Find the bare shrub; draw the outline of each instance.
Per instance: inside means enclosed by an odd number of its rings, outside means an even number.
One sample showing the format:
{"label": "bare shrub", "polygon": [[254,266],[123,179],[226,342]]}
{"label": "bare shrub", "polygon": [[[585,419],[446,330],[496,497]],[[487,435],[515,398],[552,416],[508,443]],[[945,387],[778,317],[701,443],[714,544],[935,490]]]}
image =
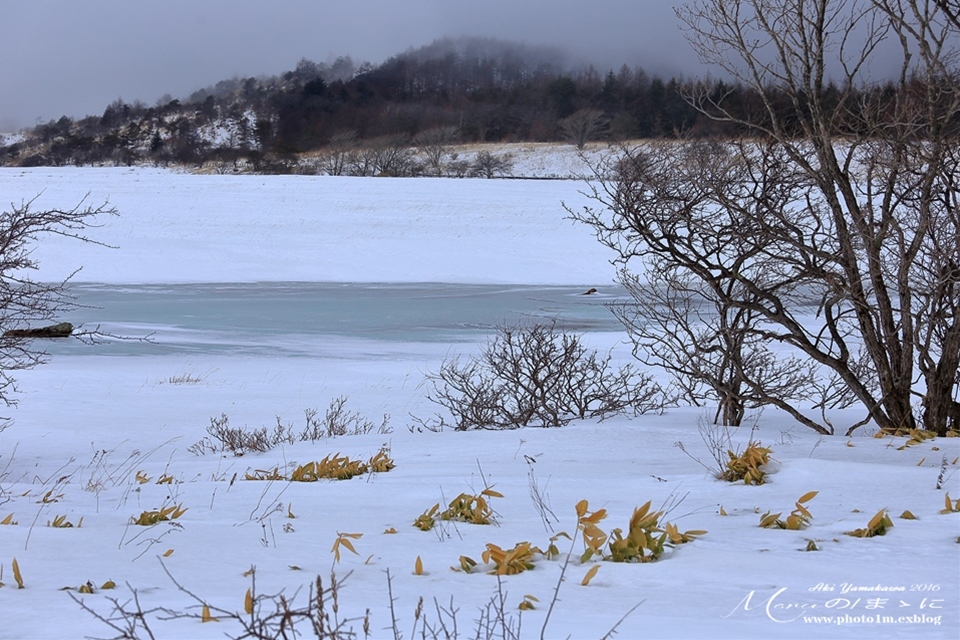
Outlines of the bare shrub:
{"label": "bare shrub", "polygon": [[[87,603],[84,599],[70,592],[70,597],[86,612],[119,634],[113,637],[126,639],[155,638],[151,623],[179,620],[190,620],[198,622],[224,622],[233,629],[239,628],[241,634],[229,637],[259,640],[287,638],[312,637],[322,640],[350,640],[370,636],[370,615],[368,610],[363,618],[340,618],[338,610],[338,595],[346,578],[340,580],[332,573],[329,586],[325,586],[319,574],[309,588],[306,598],[298,601],[299,591],[289,595],[283,593],[267,594],[258,592],[255,567],[250,569],[251,585],[246,594],[243,612],[212,605],[178,582],[162,562],[163,568],[180,593],[184,594],[193,604],[185,609],[173,609],[160,606],[144,609],[138,592],[127,583],[133,597],[125,602],[111,596],[106,598],[111,607],[105,607]],[[360,632],[354,630],[354,625],[360,625]]]}
{"label": "bare shrub", "polygon": [[442,416],[421,422],[430,430],[451,427],[458,431],[476,429],[509,429],[530,426],[554,427],[566,425],[574,419],[603,418],[615,415],[633,415],[662,410],[666,402],[662,389],[647,375],[638,373],[629,364],[616,369],[611,364],[611,354],[603,356],[583,345],[580,336],[566,332],[554,323],[528,326],[500,327],[479,356],[463,362],[458,358],[444,360],[438,372],[426,376],[431,389],[426,398],[450,412],[449,420]]}
{"label": "bare shrub", "polygon": [[322,420],[318,419],[318,411],[314,409],[305,409],[306,428],[299,435],[299,441],[315,441],[323,438],[347,435],[361,435],[369,433],[376,429],[380,433],[390,433],[389,416],[385,414],[380,425],[368,420],[358,412],[349,412],[344,408],[347,401],[347,396],[340,396],[332,400]]}
{"label": "bare shrub", "polygon": [[[82,593],[98,593],[107,589],[89,586],[89,591],[68,595],[82,610],[117,633],[114,638],[132,640],[157,638],[152,627],[172,621],[214,622],[223,623],[229,638],[263,640],[312,637],[321,640],[353,640],[372,637],[373,619],[370,608],[365,608],[363,616],[347,617],[341,613],[341,597],[351,573],[341,578],[332,571],[327,585],[319,576],[308,587],[306,597],[302,598],[300,588],[292,593],[264,593],[258,590],[255,566],[243,575],[250,576],[250,586],[245,594],[242,612],[230,606],[217,606],[180,583],[161,560],[161,567],[178,591],[190,604],[183,608],[164,606],[144,607],[140,593],[127,582],[131,596],[124,600],[113,596],[82,598]],[[518,640],[522,637],[523,607],[516,613],[508,604],[508,594],[499,576],[496,589],[487,602],[479,608],[472,628],[462,628],[458,615],[460,611],[451,595],[448,607],[433,599],[435,614],[431,614],[421,596],[414,611],[411,638],[457,640],[462,638]],[[390,621],[382,630],[387,633],[383,637],[404,638],[399,628],[408,620],[398,615],[390,568],[386,572]],[[546,637],[550,616],[559,599],[559,592],[570,559],[568,555],[556,584],[539,637]],[[641,605],[641,601],[625,613],[601,638],[612,638],[623,621]]]}
{"label": "bare shrub", "polygon": [[208,453],[230,452],[239,457],[250,452],[266,452],[282,444],[293,444],[297,442],[313,442],[328,437],[366,434],[375,430],[382,434],[390,434],[389,415],[385,414],[379,425],[367,419],[358,412],[350,412],[345,409],[347,397],[341,396],[332,400],[323,418],[318,418],[318,411],[310,407],[304,411],[305,425],[302,431],[296,432],[292,423],[284,425],[278,415],[275,427],[244,428],[230,427],[227,414],[212,418],[207,429],[208,436],[189,447],[188,451],[197,455]]}
{"label": "bare shrub", "polygon": [[212,417],[207,430],[208,436],[188,448],[190,452],[199,455],[206,453],[230,452],[239,457],[251,452],[266,452],[283,443],[294,443],[295,439],[290,428],[282,425],[279,421],[273,430],[263,427],[252,429],[233,427],[229,426],[229,418],[225,413],[218,417]]}

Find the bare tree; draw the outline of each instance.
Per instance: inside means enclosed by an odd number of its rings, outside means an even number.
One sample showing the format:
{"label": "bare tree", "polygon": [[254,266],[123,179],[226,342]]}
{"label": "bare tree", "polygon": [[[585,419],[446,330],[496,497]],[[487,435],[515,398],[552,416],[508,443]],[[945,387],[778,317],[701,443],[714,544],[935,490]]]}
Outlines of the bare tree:
{"label": "bare tree", "polygon": [[382,136],[364,141],[349,157],[348,174],[360,176],[384,176],[395,177],[412,175],[415,171],[415,165],[408,135],[402,133]]}
{"label": "bare tree", "polygon": [[945,16],[958,28],[960,28],[960,3],[958,3],[954,0],[937,0],[936,5],[943,11]]}
{"label": "bare tree", "polygon": [[821,397],[815,407],[834,408],[849,400],[849,394],[838,394],[835,385],[821,376],[817,367],[809,361],[774,353],[760,336],[761,317],[755,311],[730,304],[729,298],[716,296],[703,282],[675,266],[650,270],[644,280],[631,273],[621,274],[621,280],[633,300],[611,304],[612,310],[625,327],[634,343],[634,354],[644,365],[661,368],[670,374],[680,395],[696,406],[716,401],[717,407],[713,422],[728,426],[740,426],[748,409],[771,405],[781,408],[802,423],[823,434],[833,433],[829,422],[818,423],[796,408],[799,403],[811,397]]}
{"label": "bare tree", "polygon": [[480,151],[476,155],[470,167],[470,175],[485,177],[489,179],[505,173],[511,169],[512,163],[509,157],[495,154],[489,151]]}
{"label": "bare tree", "polygon": [[[12,206],[0,215],[0,401],[9,407],[15,404],[16,382],[12,372],[30,369],[46,361],[47,353],[40,347],[27,329],[38,323],[48,323],[64,312],[76,308],[76,303],[66,290],[71,276],[60,282],[41,282],[33,279],[30,274],[40,267],[33,253],[35,245],[42,237],[52,235],[73,238],[83,242],[95,242],[86,233],[98,217],[116,214],[116,209],[106,204],[94,207],[81,204],[69,210],[53,209],[39,211],[34,209],[36,199]],[[82,333],[78,337],[95,337],[96,334]]]}
{"label": "bare tree", "polygon": [[[943,436],[955,409],[960,355],[960,191],[957,184],[960,137],[960,96],[956,49],[960,32],[954,18],[933,0],[699,0],[678,11],[702,60],[718,65],[753,91],[760,109],[745,116],[725,107],[724,96],[705,91],[688,97],[702,113],[746,131],[744,139],[705,150],[701,143],[683,140],[670,149],[639,149],[619,165],[615,180],[594,194],[610,211],[587,211],[581,215],[625,261],[664,260],[699,279],[724,304],[756,314],[763,322],[749,331],[757,337],[788,347],[838,378],[866,409],[868,418],[885,430],[911,429],[919,423]],[[887,40],[901,45],[902,61],[897,78],[880,83],[868,75],[879,45]]]}
{"label": "bare tree", "polygon": [[[634,340],[636,356],[646,364],[662,368],[670,374],[682,395],[696,405],[716,399],[718,407],[716,419],[726,425],[740,425],[746,409],[772,404],[822,434],[834,432],[825,415],[819,423],[799,408],[808,400],[820,410],[846,405],[852,398],[823,367],[794,351],[769,347],[771,324],[757,306],[765,303],[744,280],[766,283],[776,274],[776,263],[769,256],[782,251],[761,234],[751,233],[738,207],[745,206],[736,198],[761,197],[758,191],[735,192],[737,185],[750,186],[748,167],[724,146],[708,142],[684,143],[669,142],[636,150],[624,149],[613,168],[604,170],[615,179],[608,192],[594,191],[596,199],[610,204],[613,214],[591,209],[573,215],[595,226],[602,241],[618,250],[625,265],[620,277],[633,301],[612,307]],[[805,286],[777,283],[775,293],[792,307],[814,314]],[[783,208],[793,194],[784,175],[779,179],[779,191],[762,196],[767,207]],[[643,277],[626,270],[627,263],[636,268],[641,260],[643,265]],[[619,212],[630,209],[630,221],[618,220]],[[721,207],[715,193],[726,194],[725,204]]]}
{"label": "bare tree", "polygon": [[558,124],[564,139],[575,145],[579,152],[583,150],[587,142],[597,139],[606,133],[609,127],[609,121],[604,112],[597,109],[580,109],[569,116],[560,120]]}
{"label": "bare tree", "polygon": [[427,161],[427,165],[434,175],[439,176],[443,174],[444,166],[443,159],[449,152],[452,145],[456,143],[459,138],[457,127],[438,127],[419,132],[414,137],[413,142],[421,153],[425,154]]}
{"label": "bare tree", "polygon": [[342,130],[334,133],[331,137],[321,159],[321,167],[328,175],[337,176],[343,175],[351,163],[351,156],[355,151],[358,145],[356,130]]}

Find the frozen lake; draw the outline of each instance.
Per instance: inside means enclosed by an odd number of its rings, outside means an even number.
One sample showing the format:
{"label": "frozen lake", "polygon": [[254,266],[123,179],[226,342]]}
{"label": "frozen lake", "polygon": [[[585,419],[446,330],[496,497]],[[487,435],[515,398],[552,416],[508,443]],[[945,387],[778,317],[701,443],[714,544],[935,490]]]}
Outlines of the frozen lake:
{"label": "frozen lake", "polygon": [[137,355],[208,354],[286,357],[344,354],[346,343],[376,341],[395,343],[479,342],[502,324],[557,321],[563,328],[576,333],[623,331],[606,305],[626,293],[613,287],[602,293],[585,296],[583,287],[441,284],[283,283],[205,284],[129,285],[83,284],[70,288],[82,307],[62,318],[89,329],[99,325],[104,332],[129,336],[151,335],[151,342],[112,342],[91,347],[71,341],[49,343],[52,355]]}
{"label": "frozen lake", "polygon": [[[615,286],[587,296],[583,287],[475,284],[266,282],[262,283],[125,284],[81,283],[69,288],[80,308],[57,318],[87,329],[100,328],[104,333],[134,337],[149,336],[149,341],[111,340],[92,346],[76,340],[45,341],[41,346],[52,356],[45,365],[19,374],[21,404],[12,412],[19,433],[42,433],[46,436],[21,444],[22,455],[49,449],[51,436],[65,453],[88,447],[92,430],[107,442],[118,442],[129,434],[126,425],[137,424],[137,439],[144,446],[169,441],[172,430],[185,436],[178,445],[186,446],[202,437],[209,418],[226,411],[237,423],[258,426],[276,422],[300,422],[305,408],[325,408],[333,397],[348,396],[351,408],[373,416],[390,414],[396,429],[404,431],[410,414],[429,415],[436,408],[425,400],[424,376],[447,358],[472,355],[503,324],[556,321],[564,330],[585,335],[585,345],[603,352],[615,348],[618,358],[630,358],[625,332],[606,305],[626,294]],[[68,405],[70,417],[61,417]]]}

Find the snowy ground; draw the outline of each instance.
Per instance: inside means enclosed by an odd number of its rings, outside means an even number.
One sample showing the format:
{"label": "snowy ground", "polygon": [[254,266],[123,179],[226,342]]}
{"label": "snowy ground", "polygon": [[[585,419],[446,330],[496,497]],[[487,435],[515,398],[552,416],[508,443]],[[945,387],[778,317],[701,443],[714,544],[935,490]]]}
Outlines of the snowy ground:
{"label": "snowy ground", "polygon": [[[111,597],[131,608],[134,591],[142,608],[201,614],[201,607],[166,574],[212,607],[242,613],[254,566],[257,594],[283,593],[302,605],[315,576],[347,578],[339,594],[339,619],[369,616],[371,638],[394,638],[386,570],[390,572],[397,630],[406,638],[422,632],[414,613],[422,596],[428,623],[438,622],[435,605],[456,607],[460,637],[476,637],[475,620],[498,593],[524,638],[601,638],[638,603],[617,629],[619,638],[954,638],[960,626],[960,513],[941,514],[946,494],[960,499],[960,439],[929,441],[902,449],[905,439],[872,438],[868,427],[852,438],[823,438],[771,412],[759,416],[756,437],[774,450],[768,483],[757,487],[722,483],[674,444],[707,462],[710,454],[698,435],[699,409],[678,409],[659,416],[574,424],[561,429],[462,433],[411,432],[411,416],[428,414],[421,377],[450,353],[470,352],[476,344],[342,340],[317,358],[197,352],[57,355],[42,368],[20,373],[20,405],[8,411],[15,423],[0,435],[0,519],[18,523],[0,526],[0,638],[116,637],[116,633],[70,599],[72,594],[104,617],[112,613]],[[91,203],[108,198],[122,213],[93,234],[116,249],[53,241],[38,249],[45,276],[56,277],[84,265],[78,280],[111,284],[274,281],[503,283],[606,286],[614,277],[606,255],[586,230],[566,222],[560,203],[583,204],[577,182],[536,181],[194,176],[142,169],[2,169],[0,187],[6,201],[18,202],[43,192],[35,206],[70,206],[88,192]],[[234,427],[301,421],[304,408],[323,409],[338,394],[373,421],[389,412],[392,431],[287,446],[243,457],[189,454],[213,417],[227,412]],[[649,500],[682,530],[708,531],[650,564],[580,563],[575,506],[582,499],[609,512],[602,529],[626,528],[633,509]],[[534,569],[499,580],[483,571],[455,572],[461,555],[480,561],[487,542],[507,548],[525,540],[542,548],[561,530],[576,538],[562,584],[563,560],[536,559]],[[245,472],[297,466],[334,453],[365,459],[387,445],[397,468],[340,482],[244,481]],[[446,524],[428,533],[411,525],[430,506],[489,486],[504,496],[491,499],[498,521],[492,525]],[[241,632],[235,622],[168,619],[159,611],[148,619],[157,638],[218,638]],[[800,532],[758,528],[763,512],[788,512],[810,490],[811,527]],[[886,536],[863,539],[843,535],[886,508],[895,525]],[[175,504],[189,509],[174,522],[141,528],[129,522],[144,511]],[[540,518],[531,495],[531,480],[544,493],[557,520]],[[338,563],[331,550],[339,533],[354,533],[355,555],[344,549]],[[623,336],[605,332],[586,336],[595,348],[615,347]],[[528,593],[539,600],[531,611],[517,609]],[[11,563],[16,558],[25,589],[18,590]],[[78,528],[46,526],[61,515]],[[542,630],[558,583],[560,590],[546,630]],[[593,565],[600,569],[586,587],[580,581]],[[734,433],[734,445],[743,446],[750,432]],[[838,429],[860,416],[839,414]],[[89,580],[96,593],[77,593]],[[362,638],[362,621],[350,623]],[[813,539],[820,550],[803,551]]]}

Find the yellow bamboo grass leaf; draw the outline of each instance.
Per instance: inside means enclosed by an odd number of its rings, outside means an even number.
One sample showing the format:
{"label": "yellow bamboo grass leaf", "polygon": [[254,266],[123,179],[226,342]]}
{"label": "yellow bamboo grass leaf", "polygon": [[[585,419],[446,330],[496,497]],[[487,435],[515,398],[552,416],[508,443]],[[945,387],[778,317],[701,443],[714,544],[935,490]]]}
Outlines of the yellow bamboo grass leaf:
{"label": "yellow bamboo grass leaf", "polygon": [[561,531],[550,538],[550,542],[547,549],[543,554],[546,559],[550,560],[560,556],[560,551],[557,545],[557,542],[561,536],[568,540],[572,540],[566,532]]}
{"label": "yellow bamboo grass leaf", "polygon": [[53,490],[49,490],[43,497],[41,500],[42,503],[47,504],[56,502],[60,499],[63,498],[63,494],[59,494],[55,495],[53,494]]}
{"label": "yellow bamboo grass leaf", "polygon": [[845,534],[855,537],[867,538],[886,534],[886,530],[894,526],[886,512],[886,509],[881,509],[868,523],[868,527],[845,532]]}
{"label": "yellow bamboo grass leaf", "polygon": [[150,481],[150,478],[141,470],[136,473],[135,476],[136,481],[140,484],[144,484]]}
{"label": "yellow bamboo grass leaf", "polygon": [[108,580],[101,585],[100,589],[104,590],[108,590],[113,589],[116,587],[116,583],[112,580]]}
{"label": "yellow bamboo grass leaf", "polygon": [[811,491],[798,498],[797,502],[801,504],[805,503],[814,498],[818,493],[818,491]]}
{"label": "yellow bamboo grass leaf", "polygon": [[782,512],[774,514],[767,512],[761,516],[761,518],[759,526],[762,528],[768,528],[776,526],[777,522],[782,514]]}
{"label": "yellow bamboo grass leaf", "polygon": [[165,557],[169,557],[174,553],[174,549],[170,548],[172,549],[169,549],[162,554],[164,558]]}
{"label": "yellow bamboo grass leaf", "polygon": [[723,516],[727,516],[728,514],[724,509],[722,505],[721,504],[719,511],[719,515]]}
{"label": "yellow bamboo grass leaf", "polygon": [[488,497],[503,498],[503,494],[492,489],[486,489],[480,493]]}
{"label": "yellow bamboo grass leaf", "polygon": [[362,533],[342,533],[338,532],[338,536],[334,543],[332,550],[334,554],[336,563],[341,560],[340,547],[342,546],[356,555],[359,555],[350,540],[351,539],[358,539],[362,537]]}
{"label": "yellow bamboo grass leaf", "polygon": [[202,623],[214,622],[218,622],[219,620],[211,614],[209,607],[205,604],[202,609],[201,618]]}
{"label": "yellow bamboo grass leaf", "polygon": [[916,466],[922,466],[925,461],[925,457],[923,457],[917,464]]}
{"label": "yellow bamboo grass leaf", "polygon": [[601,509],[588,516],[581,518],[581,521],[588,523],[595,524],[605,518],[607,514],[605,509]]}
{"label": "yellow bamboo grass leaf", "polygon": [[600,569],[600,565],[598,564],[588,570],[581,582],[581,586],[588,586],[590,582],[595,576]]}
{"label": "yellow bamboo grass leaf", "polygon": [[367,465],[371,471],[378,473],[387,472],[395,468],[395,463],[389,456],[385,450],[381,449],[382,450],[369,459]]}
{"label": "yellow bamboo grass leaf", "polygon": [[416,518],[412,525],[423,531],[430,531],[436,524],[434,516],[436,515],[439,509],[439,502]]}
{"label": "yellow bamboo grass leaf", "polygon": [[461,555],[459,558],[460,568],[466,573],[470,573],[475,566],[476,568],[477,562],[469,557]]}
{"label": "yellow bamboo grass leaf", "polygon": [[184,508],[180,505],[172,505],[158,510],[142,512],[140,516],[132,519],[133,524],[144,526],[148,526],[167,521],[179,518],[189,509]]}
{"label": "yellow bamboo grass leaf", "polygon": [[589,505],[587,499],[583,499],[577,503],[575,507],[578,518],[582,517],[587,512]]}
{"label": "yellow bamboo grass leaf", "polygon": [[393,527],[386,529],[384,532],[384,534],[396,534],[397,532],[398,531],[394,528]]}
{"label": "yellow bamboo grass leaf", "polygon": [[252,592],[250,588],[248,588],[245,595],[244,602],[244,610],[248,615],[253,614],[253,601]]}
{"label": "yellow bamboo grass leaf", "polygon": [[[594,555],[602,555],[602,547],[609,537],[596,525],[607,516],[606,509],[600,509],[592,513],[589,512],[589,506],[587,500],[582,500],[575,505],[578,517],[578,525],[586,548],[581,557],[581,562],[585,562]],[[642,508],[634,512],[634,518],[639,511],[641,516],[647,512]]]}
{"label": "yellow bamboo grass leaf", "polygon": [[1,521],[0,520],[0,525],[15,525],[19,523],[13,521],[13,515],[15,515],[11,513],[5,518]]}
{"label": "yellow bamboo grass leaf", "polygon": [[288,505],[288,510],[287,517],[290,519],[295,519],[296,517],[294,513],[292,511],[292,503]]}
{"label": "yellow bamboo grass leaf", "polygon": [[[277,466],[272,470],[255,469],[253,473],[245,473],[244,476],[245,480],[252,481],[280,481],[285,480],[284,475],[279,472],[279,468]],[[231,487],[233,483],[233,480],[231,480]],[[236,479],[236,473],[233,478]]]}
{"label": "yellow bamboo grass leaf", "polygon": [[487,543],[487,550],[483,552],[482,557],[485,563],[494,562],[495,568],[489,573],[497,575],[515,575],[534,568],[533,559],[534,554],[541,553],[539,549],[533,546],[528,542],[521,542],[511,549],[503,549],[493,543]]}
{"label": "yellow bamboo grass leaf", "polygon": [[12,562],[12,569],[14,577],[19,589],[25,589],[24,584],[21,572],[16,558],[14,558]]}
{"label": "yellow bamboo grass leaf", "polygon": [[78,592],[82,594],[93,594],[94,590],[93,585],[89,582],[85,583],[87,584],[82,585],[78,588]]}
{"label": "yellow bamboo grass leaf", "polygon": [[812,520],[812,514],[801,504],[797,502],[795,512],[794,510],[793,515],[799,516],[806,520]]}
{"label": "yellow bamboo grass leaf", "polygon": [[540,601],[533,595],[529,594],[525,595],[523,600],[520,604],[518,608],[522,611],[527,610],[534,610],[535,608],[534,602],[535,603]]}
{"label": "yellow bamboo grass leaf", "polygon": [[915,520],[918,518],[908,510],[905,510],[900,516],[901,519]]}
{"label": "yellow bamboo grass leaf", "polygon": [[952,503],[949,494],[945,495],[945,509],[941,510],[940,513],[945,514],[956,512],[960,512],[960,498],[953,502]]}
{"label": "yellow bamboo grass leaf", "polygon": [[422,560],[420,556],[418,556],[415,561],[414,574],[420,576],[424,574]]}

